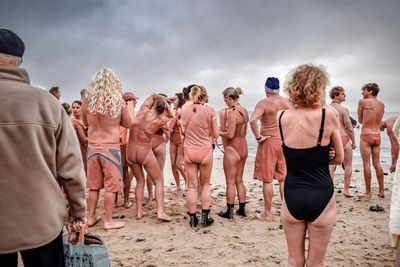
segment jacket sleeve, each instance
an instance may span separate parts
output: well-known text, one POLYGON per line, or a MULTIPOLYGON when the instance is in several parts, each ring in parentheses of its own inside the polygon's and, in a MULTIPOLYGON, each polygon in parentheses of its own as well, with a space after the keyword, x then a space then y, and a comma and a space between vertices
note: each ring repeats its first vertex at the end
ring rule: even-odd
POLYGON ((55 134, 56 142, 56 169, 57 177, 67 196, 69 207, 69 214, 77 218, 86 217, 86 192, 85 188, 86 184, 86 179, 79 143, 71 122, 66 113, 61 109, 60 115, 61 119, 55 134))

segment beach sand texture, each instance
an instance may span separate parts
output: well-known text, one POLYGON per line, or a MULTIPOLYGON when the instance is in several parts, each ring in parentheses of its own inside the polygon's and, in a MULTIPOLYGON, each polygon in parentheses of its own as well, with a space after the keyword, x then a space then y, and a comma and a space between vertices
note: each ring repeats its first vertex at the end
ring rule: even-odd
MULTIPOLYGON (((145 210, 149 214, 139 221, 135 219, 136 208, 134 204, 129 210, 121 207, 115 209, 115 216, 125 215, 126 226, 122 229, 106 231, 102 229, 102 221, 91 228, 93 233, 101 235, 107 242, 111 266, 287 266, 287 249, 285 235, 280 223, 279 215, 281 203, 277 184, 273 185, 275 193, 273 203, 274 219, 269 222, 259 220, 256 215, 263 210, 262 183, 252 178, 253 173, 254 159, 249 159, 246 164, 244 178, 247 191, 247 218, 236 216, 231 220, 220 218, 216 213, 226 209, 225 184, 222 159, 215 159, 211 178, 212 199, 211 216, 215 221, 211 227, 189 228, 185 194, 184 191, 174 192, 173 177, 167 159, 165 171, 165 196, 169 201, 165 206, 166 213, 173 217, 173 221, 168 223, 156 221, 156 202, 147 203, 147 190, 145 194, 145 210)), ((326 255, 325 266, 393 266, 395 258, 394 250, 390 245, 388 226, 391 190, 393 174, 385 175, 385 190, 386 198, 382 199, 377 196, 377 182, 373 170, 372 187, 372 199, 346 198, 340 193, 343 189, 343 170, 339 165, 335 173, 335 187, 337 207, 337 219, 326 255), (370 206, 377 204, 385 208, 383 212, 374 212, 369 210, 370 206)), ((364 186, 361 164, 354 164, 351 188, 354 193, 363 192, 364 186)), ((102 194, 98 206, 98 213, 101 217, 104 212, 102 194)), ((384 172, 388 173, 389 163, 383 163, 384 172)), ((122 204, 122 196, 120 195, 118 204, 122 204)))

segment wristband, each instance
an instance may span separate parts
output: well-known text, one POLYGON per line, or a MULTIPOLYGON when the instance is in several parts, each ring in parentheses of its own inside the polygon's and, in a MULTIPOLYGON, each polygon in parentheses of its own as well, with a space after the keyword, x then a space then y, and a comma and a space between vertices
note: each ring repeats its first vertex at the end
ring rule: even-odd
POLYGON ((256 138, 256 142, 257 141, 261 140, 261 136, 258 138, 256 138))

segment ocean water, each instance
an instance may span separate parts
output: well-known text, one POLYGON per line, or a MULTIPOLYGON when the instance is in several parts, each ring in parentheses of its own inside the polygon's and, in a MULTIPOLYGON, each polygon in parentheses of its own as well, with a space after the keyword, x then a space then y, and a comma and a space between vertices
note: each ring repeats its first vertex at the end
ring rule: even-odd
MULTIPOLYGON (((385 130, 384 132, 381 132, 381 155, 380 153, 381 162, 386 163, 391 163, 391 146, 389 138, 385 130)), ((257 143, 251 130, 250 125, 248 125, 248 129, 247 131, 246 138, 248 146, 248 154, 249 158, 255 158, 257 150, 257 143)), ((356 127, 354 132, 356 141, 357 147, 353 152, 353 163, 362 163, 361 155, 360 153, 359 146, 361 129, 361 125, 357 125, 360 127, 356 127)), ((400 116, 400 112, 387 112, 384 116, 384 120, 390 117, 395 116, 400 116)), ((214 151, 214 156, 219 158, 223 158, 223 154, 217 147, 214 151)), ((358 120, 357 112, 350 112, 350 116, 355 119, 358 120)), ((218 144, 222 144, 220 138, 218 144)), ((251 116, 252 112, 249 112, 249 116, 251 116)), ((219 126, 219 120, 218 123, 219 126)))

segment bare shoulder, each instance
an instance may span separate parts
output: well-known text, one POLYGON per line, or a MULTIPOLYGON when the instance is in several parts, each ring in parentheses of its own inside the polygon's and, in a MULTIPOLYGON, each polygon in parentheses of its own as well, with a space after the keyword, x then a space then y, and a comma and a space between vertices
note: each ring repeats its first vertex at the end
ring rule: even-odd
POLYGON ((336 119, 339 115, 338 111, 335 109, 331 107, 326 109, 326 119, 329 120, 335 120, 336 122, 336 119))

